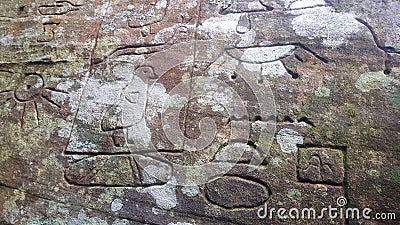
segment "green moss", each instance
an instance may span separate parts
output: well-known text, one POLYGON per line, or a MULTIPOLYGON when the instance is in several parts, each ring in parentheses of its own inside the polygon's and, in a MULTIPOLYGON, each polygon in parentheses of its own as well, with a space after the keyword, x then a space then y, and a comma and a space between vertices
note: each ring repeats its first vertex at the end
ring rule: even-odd
POLYGON ((398 93, 396 94, 395 94, 389 97, 389 101, 392 107, 396 108, 400 108, 400 94, 398 93))
POLYGON ((395 182, 400 183, 400 167, 395 167, 397 168, 393 168, 390 173, 390 177, 392 181, 393 180, 395 182))
POLYGON ((355 105, 345 104, 345 113, 347 117, 354 118, 357 116, 357 112, 354 106, 355 105))
POLYGON ((315 91, 315 95, 318 97, 322 97, 325 98, 330 97, 331 92, 329 91, 331 90, 325 87, 320 87, 315 91))
POLYGON ((5 201, 3 204, 3 211, 2 213, 6 222, 13 224, 14 224, 17 222, 17 218, 19 218, 19 210, 17 205, 15 201, 5 201))
POLYGON ((123 198, 123 189, 119 188, 109 188, 111 189, 107 189, 104 193, 100 194, 99 199, 98 199, 101 204, 105 203, 108 204, 112 202, 115 197, 123 198))
POLYGON ((299 190, 295 189, 290 189, 287 193, 287 197, 291 199, 292 200, 296 201, 300 201, 302 198, 301 192, 299 190))
POLYGON ((328 124, 324 126, 312 127, 308 127, 306 133, 305 131, 305 136, 312 138, 313 141, 317 143, 332 143, 337 145, 341 145, 344 143, 346 143, 346 139, 347 137, 345 133, 339 130, 336 130, 332 128, 335 126, 327 123, 328 124))
MULTIPOLYGON (((11 157, 12 153, 12 151, 4 148, 4 147, 8 147, 3 145, 2 144, 3 149, 0 152, 0 164, 4 163, 6 161, 11 157)), ((2 143, 1 141, 0 143, 2 143)))
POLYGON ((61 171, 63 170, 63 166, 62 165, 58 160, 55 154, 53 153, 46 158, 42 160, 42 165, 45 167, 46 171, 61 171))
POLYGON ((387 76, 387 75, 382 72, 384 71, 381 71, 377 72, 372 72, 361 74, 357 81, 355 85, 357 89, 358 89, 363 92, 368 92, 375 89, 378 89, 386 87, 391 81, 392 79, 387 76))
POLYGON ((373 169, 371 169, 367 171, 367 174, 371 175, 369 176, 379 177, 380 175, 380 171, 373 169))
POLYGON ((78 215, 77 217, 67 217, 51 218, 35 217, 27 220, 23 225, 40 225, 44 224, 55 225, 62 225, 66 224, 71 225, 108 225, 108 223, 104 220, 100 218, 96 217, 88 217, 85 212, 81 210, 78 215))

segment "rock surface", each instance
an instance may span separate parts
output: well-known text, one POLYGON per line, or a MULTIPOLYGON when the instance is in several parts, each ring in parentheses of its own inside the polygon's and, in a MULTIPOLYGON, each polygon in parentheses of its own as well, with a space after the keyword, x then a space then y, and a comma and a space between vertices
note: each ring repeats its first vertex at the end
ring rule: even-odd
POLYGON ((339 0, 165 0, 140 1, 120 0, 37 0, 10 0, 0 2, 0 195, 0 224, 100 224, 121 225, 158 224, 162 225, 227 224, 396 224, 400 215, 400 157, 399 153, 400 139, 400 2, 396 0, 377 1, 339 0), (331 218, 326 213, 322 219, 280 218, 276 212, 270 219, 271 208, 300 209, 313 208, 318 212, 329 206, 345 210, 371 208, 370 218, 339 217, 331 218), (376 213, 383 213, 388 220, 379 220, 376 213))

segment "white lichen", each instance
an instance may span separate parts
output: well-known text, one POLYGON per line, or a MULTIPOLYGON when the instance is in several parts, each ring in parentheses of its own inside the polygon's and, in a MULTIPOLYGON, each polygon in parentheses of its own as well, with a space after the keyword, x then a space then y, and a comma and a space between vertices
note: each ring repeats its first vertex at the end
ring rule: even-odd
POLYGON ((252 29, 250 29, 250 30, 242 34, 238 34, 241 40, 240 41, 237 45, 237 47, 246 47, 250 46, 255 43, 256 39, 256 31, 252 29))
POLYGON ((372 90, 377 89, 383 88, 389 85, 391 81, 395 81, 393 79, 389 77, 381 71, 377 72, 371 72, 365 73, 360 75, 355 84, 356 88, 363 92, 368 92, 372 90))
POLYGON ((20 216, 20 212, 17 205, 15 201, 11 200, 12 201, 5 201, 3 204, 3 212, 2 210, 3 217, 5 220, 7 222, 11 224, 15 224, 20 216))
POLYGON ((111 204, 111 211, 116 212, 122 209, 123 205, 123 203, 121 199, 117 198, 116 199, 115 198, 111 204))
POLYGON ((211 110, 215 112, 221 112, 225 111, 225 108, 230 105, 233 101, 232 98, 233 98, 233 94, 228 90, 223 91, 219 90, 220 91, 210 91, 208 92, 203 96, 197 99, 197 103, 201 105, 204 105, 211 106, 211 110))
POLYGON ((243 55, 241 56, 241 60, 252 63, 261 63, 272 62, 278 60, 287 56, 291 55, 295 49, 295 46, 291 45, 285 45, 283 46, 272 46, 260 47, 248 48, 243 51, 243 55))
POLYGON ((170 171, 169 168, 166 167, 166 165, 157 165, 159 166, 153 165, 147 165, 144 169, 142 173, 142 180, 143 184, 153 184, 157 183, 157 180, 163 180, 167 179, 170 175, 170 171))
POLYGON ((239 161, 244 152, 252 152, 252 148, 248 145, 244 143, 233 143, 233 144, 225 146, 220 151, 219 150, 215 156, 215 160, 225 162, 230 162, 239 161))
POLYGON ((262 67, 262 64, 251 63, 247 63, 243 62, 242 64, 245 69, 252 72, 257 72, 261 71, 262 67))
POLYGON ((316 91, 315 90, 315 95, 318 97, 330 97, 331 92, 329 88, 323 87, 318 87, 316 91))
POLYGON ((281 150, 286 153, 292 153, 297 152, 298 148, 297 149, 297 144, 303 144, 303 137, 297 132, 291 129, 286 128, 282 128, 278 133, 277 138, 276 136, 277 142, 280 146, 281 150))
POLYGON ((289 4, 289 8, 291 9, 295 9, 306 8, 313 7, 317 6, 326 5, 326 2, 323 0, 298 0, 289 4))
POLYGON ((3 37, 0 37, 0 43, 2 46, 6 46, 12 44, 14 37, 11 35, 7 35, 3 37))
POLYGON ((127 141, 130 147, 137 149, 145 148, 148 147, 151 141, 151 131, 147 126, 147 124, 145 120, 139 120, 141 121, 135 124, 135 125, 124 130, 126 133, 127 137, 127 141))
POLYGON ((191 9, 197 6, 197 1, 195 0, 170 0, 170 4, 169 4, 171 8, 176 9, 181 9, 180 7, 184 6, 184 8, 191 9))
POLYGON ((205 20, 199 28, 199 31, 201 31, 205 32, 209 34, 211 38, 213 38, 219 35, 223 35, 228 37, 235 33, 236 33, 236 28, 240 19, 240 17, 244 14, 230 14, 224 15, 217 17, 212 17, 205 20))
POLYGON ((184 186, 181 188, 181 192, 187 196, 189 197, 193 197, 198 195, 200 191, 199 186, 195 185, 193 186, 184 186))
POLYGON ((274 61, 276 62, 263 63, 261 67, 261 75, 269 77, 280 76, 287 74, 287 71, 285 67, 281 61, 274 61))
POLYGON ((316 10, 307 10, 296 12, 302 14, 292 19, 292 25, 294 30, 296 34, 311 39, 320 38, 323 40, 322 43, 324 46, 335 48, 345 43, 349 37, 361 31, 364 26, 355 19, 355 15, 348 13, 336 13, 332 8, 328 7, 319 7, 322 9, 316 10))
POLYGON ((165 9, 167 6, 167 0, 161 0, 157 2, 155 6, 157 10, 158 9, 165 9))
POLYGON ((171 209, 177 206, 178 202, 176 194, 176 185, 173 184, 176 183, 176 179, 171 179, 171 181, 163 185, 160 185, 148 187, 141 189, 142 192, 150 194, 156 202, 157 206, 162 209, 171 209))
POLYGON ((271 159, 271 161, 272 165, 277 166, 282 166, 280 165, 284 162, 283 161, 282 159, 278 157, 275 157, 271 159))

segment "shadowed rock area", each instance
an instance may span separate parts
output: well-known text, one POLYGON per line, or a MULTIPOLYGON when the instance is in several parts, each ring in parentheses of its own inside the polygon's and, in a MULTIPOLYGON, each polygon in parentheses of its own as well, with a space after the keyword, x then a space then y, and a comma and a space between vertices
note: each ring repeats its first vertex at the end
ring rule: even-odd
POLYGON ((119 0, 37 0, 2 0, 0 7, 0 225, 74 224, 131 225, 243 225, 270 224, 398 224, 400 217, 400 91, 400 1, 394 0, 153 0, 149 1, 119 0))

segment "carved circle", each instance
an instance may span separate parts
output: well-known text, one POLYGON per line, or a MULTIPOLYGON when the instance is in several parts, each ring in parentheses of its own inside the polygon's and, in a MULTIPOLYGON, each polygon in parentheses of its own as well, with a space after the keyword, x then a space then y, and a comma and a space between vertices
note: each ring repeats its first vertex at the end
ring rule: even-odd
POLYGON ((16 99, 21 102, 26 102, 31 101, 38 97, 42 92, 44 85, 44 81, 43 79, 40 75, 36 74, 27 74, 27 75, 23 77, 18 86, 15 90, 14 93, 16 99))

